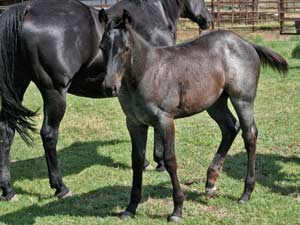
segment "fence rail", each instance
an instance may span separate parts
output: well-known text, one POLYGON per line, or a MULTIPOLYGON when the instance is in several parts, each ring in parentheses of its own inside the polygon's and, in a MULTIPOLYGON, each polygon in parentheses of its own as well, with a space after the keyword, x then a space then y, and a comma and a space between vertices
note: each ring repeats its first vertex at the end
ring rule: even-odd
POLYGON ((281 34, 300 34, 300 0, 211 0, 206 2, 207 6, 210 6, 211 12, 215 19, 214 29, 250 29, 254 31, 261 28, 268 29, 279 29, 281 34))

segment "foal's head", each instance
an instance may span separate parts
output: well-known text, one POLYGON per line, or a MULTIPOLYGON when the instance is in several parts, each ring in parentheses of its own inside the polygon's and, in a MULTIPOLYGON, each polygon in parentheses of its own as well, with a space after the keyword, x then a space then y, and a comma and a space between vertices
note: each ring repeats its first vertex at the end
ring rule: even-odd
POLYGON ((213 18, 212 16, 205 5, 205 4, 204 0, 181 0, 183 9, 182 10, 181 17, 189 18, 190 19, 198 24, 201 29, 206 29, 210 27, 210 26, 213 22, 213 18))
POLYGON ((99 20, 106 23, 106 28, 101 40, 100 47, 103 53, 105 59, 107 63, 107 70, 106 75, 104 81, 104 85, 106 92, 107 96, 115 96, 118 94, 121 84, 122 79, 127 68, 129 62, 131 51, 131 39, 130 30, 132 26, 132 19, 128 12, 125 9, 121 19, 117 19, 107 22, 107 16, 104 10, 99 11, 99 20))

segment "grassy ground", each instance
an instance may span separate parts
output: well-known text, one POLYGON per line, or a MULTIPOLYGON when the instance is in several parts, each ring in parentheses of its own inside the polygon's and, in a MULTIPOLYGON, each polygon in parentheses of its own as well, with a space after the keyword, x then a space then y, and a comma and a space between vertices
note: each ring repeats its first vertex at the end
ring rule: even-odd
MULTIPOLYGON (((300 38, 293 37, 288 41, 264 41, 258 36, 252 36, 251 41, 267 46, 277 51, 287 58, 290 64, 290 72, 287 78, 283 78, 268 69, 262 71, 255 107, 255 115, 259 131, 257 158, 257 185, 249 204, 241 205, 235 203, 242 192, 246 168, 246 155, 240 135, 236 139, 227 158, 223 171, 218 183, 219 195, 206 204, 204 200, 204 184, 207 167, 212 159, 220 140, 220 132, 215 123, 204 113, 176 122, 177 131, 176 147, 179 169, 178 173, 186 198, 184 205, 184 218, 181 224, 300 224, 300 91, 300 60, 291 59, 291 50, 300 42, 300 38), (190 185, 184 185, 189 180, 197 180, 190 185)), ((12 148, 12 162, 11 169, 15 188, 18 193, 18 200, 11 202, 0 202, 0 224, 116 224, 121 223, 115 214, 125 208, 128 202, 131 187, 130 148, 129 136, 125 127, 124 116, 116 99, 103 99, 97 100, 74 97, 69 95, 67 113, 62 123, 58 149, 58 154, 65 182, 73 192, 73 197, 59 201, 53 196, 54 192, 49 187, 45 160, 41 141, 38 134, 34 135, 35 143, 34 148, 28 148, 17 135, 12 148)), ((159 173, 147 170, 144 174, 144 198, 138 209, 136 219, 124 222, 124 224, 165 224, 167 215, 172 211, 171 184, 167 173, 159 173)), ((25 103, 30 109, 36 109, 42 106, 41 96, 32 85, 26 94, 25 103)), ((147 158, 151 160, 152 166, 153 132, 151 128, 149 135, 147 158)), ((37 126, 41 127, 42 111, 37 120, 37 126)))

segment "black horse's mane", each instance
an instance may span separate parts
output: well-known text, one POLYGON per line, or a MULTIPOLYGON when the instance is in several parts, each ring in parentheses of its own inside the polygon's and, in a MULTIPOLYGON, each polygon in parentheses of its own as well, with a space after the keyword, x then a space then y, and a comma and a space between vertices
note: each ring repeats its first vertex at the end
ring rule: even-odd
POLYGON ((180 15, 181 7, 182 7, 181 0, 123 0, 107 10, 108 13, 115 22, 113 23, 117 24, 120 20, 124 9, 126 9, 131 12, 133 17, 140 18, 144 20, 137 19, 135 25, 136 30, 140 33, 142 33, 144 37, 150 37, 152 33, 154 28, 165 31, 170 31, 170 25, 174 27, 176 26, 176 23, 180 15), (161 12, 158 7, 160 3, 165 14, 164 16, 161 12), (166 20, 167 19, 166 23, 161 22, 166 20))

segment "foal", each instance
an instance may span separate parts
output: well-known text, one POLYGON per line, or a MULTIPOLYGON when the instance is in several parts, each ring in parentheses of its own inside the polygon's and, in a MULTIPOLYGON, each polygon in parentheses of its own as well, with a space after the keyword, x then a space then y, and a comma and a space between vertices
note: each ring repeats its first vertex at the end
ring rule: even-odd
POLYGON ((177 168, 174 143, 175 139, 174 119, 178 118, 187 117, 206 110, 219 126, 222 132, 222 140, 217 153, 208 169, 206 188, 206 197, 210 198, 216 193, 215 183, 227 153, 241 126, 245 147, 248 154, 248 165, 244 191, 238 202, 243 203, 248 201, 255 185, 255 158, 257 131, 253 115, 253 103, 255 98, 261 63, 270 65, 274 69, 281 73, 287 73, 287 63, 281 56, 266 48, 250 44, 233 33, 225 31, 213 32, 191 41, 173 47, 157 48, 151 46, 139 35, 132 28, 133 20, 125 9, 119 25, 109 23, 103 36, 101 47, 111 46, 109 49, 103 49, 108 61, 107 73, 104 83, 107 93, 113 96, 118 95, 119 101, 126 116, 126 120, 132 143, 132 157, 133 181, 130 202, 122 217, 130 217, 134 215, 139 202, 141 198, 143 165, 145 155, 147 132, 148 126, 154 126, 162 136, 164 149, 164 163, 172 181, 173 191, 174 210, 168 220, 177 221, 182 217, 183 196, 177 176, 177 168), (228 97, 232 103, 240 121, 240 125, 230 111, 227 104, 228 97))

